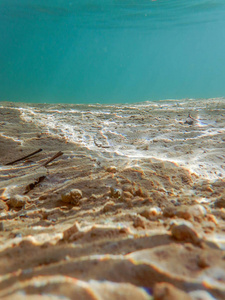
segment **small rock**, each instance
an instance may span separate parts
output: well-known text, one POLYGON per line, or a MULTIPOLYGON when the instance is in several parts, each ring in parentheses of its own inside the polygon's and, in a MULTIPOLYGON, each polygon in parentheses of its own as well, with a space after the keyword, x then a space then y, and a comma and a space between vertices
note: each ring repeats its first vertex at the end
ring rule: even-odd
POLYGON ((133 196, 130 192, 126 191, 123 192, 123 196, 125 199, 129 199, 133 198, 133 196))
POLYGON ((80 231, 80 228, 78 223, 76 222, 75 221, 74 225, 69 228, 63 232, 63 240, 69 240, 70 237, 74 234, 80 231))
POLYGON ((92 200, 97 200, 98 196, 94 194, 92 194, 89 199, 92 200))
POLYGON ((214 206, 218 208, 225 208, 225 196, 224 196, 220 198, 215 201, 214 206))
POLYGON ((73 199, 74 200, 80 200, 82 197, 82 191, 78 189, 72 189, 70 192, 71 196, 73 199))
POLYGON ((197 265, 201 268, 206 268, 210 266, 209 261, 207 256, 203 254, 200 254, 197 258, 197 265))
POLYGON ((184 123, 189 125, 193 125, 194 123, 194 119, 189 116, 188 116, 185 122, 184 123))
POLYGON ((110 211, 114 210, 115 203, 112 201, 110 201, 106 203, 102 209, 102 212, 105 213, 109 212, 110 211))
POLYGON ((153 207, 149 209, 146 209, 140 212, 139 214, 145 218, 149 220, 153 220, 152 221, 159 219, 158 218, 162 213, 160 208, 158 207, 153 207))
POLYGON ((26 203, 30 200, 29 196, 17 195, 15 195, 11 197, 7 202, 8 205, 15 208, 20 208, 24 207, 26 203))
POLYGON ((122 197, 123 193, 124 192, 120 189, 117 189, 113 187, 110 187, 110 196, 114 198, 118 198, 122 197))
POLYGON ((189 208, 188 210, 190 214, 194 217, 205 217, 207 213, 205 208, 203 208, 205 207, 199 204, 195 204, 197 205, 194 205, 190 207, 189 208))
POLYGON ((72 189, 71 191, 63 195, 61 195, 62 201, 68 203, 74 204, 75 205, 79 205, 79 201, 82 197, 82 191, 78 189, 72 189))
POLYGON ((122 188, 125 193, 125 191, 131 193, 133 196, 134 192, 134 187, 130 184, 125 184, 125 186, 124 184, 122 188))
POLYGON ((71 203, 71 199, 72 201, 71 197, 70 192, 62 195, 61 194, 62 201, 66 203, 71 203))
POLYGON ((155 201, 157 201, 159 203, 163 203, 164 201, 168 201, 167 197, 163 194, 165 193, 160 192, 155 190, 156 191, 151 192, 150 196, 152 200, 153 199, 155 201))
POLYGON ((134 220, 133 225, 136 229, 138 227, 145 228, 146 222, 148 222, 145 218, 141 216, 137 216, 134 220))
POLYGON ((138 196, 143 198, 148 197, 149 197, 149 194, 147 190, 143 188, 140 187, 135 191, 134 196, 138 196))
POLYGON ((111 166, 107 168, 106 171, 112 173, 116 173, 117 172, 117 168, 115 166, 111 166))
POLYGON ((216 217, 212 214, 208 214, 207 217, 208 221, 211 222, 212 222, 216 225, 218 225, 218 222, 216 217))
POLYGON ((178 289, 171 284, 163 282, 161 283, 157 283, 154 288, 153 291, 154 300, 191 300, 192 298, 182 290, 178 289))
POLYGON ((180 224, 173 224, 171 225, 171 229, 172 237, 179 241, 191 242, 191 243, 195 244, 199 244, 200 240, 200 238, 194 228, 193 229, 190 223, 190 225, 186 223, 182 223, 180 224))
POLYGON ((150 211, 146 209, 142 211, 139 213, 142 217, 143 217, 147 219, 151 218, 150 217, 150 211))
POLYGON ((174 208, 172 207, 166 207, 163 211, 163 216, 165 217, 169 217, 170 218, 174 217, 176 212, 174 208))
POLYGON ((192 216, 191 216, 190 212, 189 212, 187 207, 183 207, 179 208, 176 212, 176 216, 179 218, 181 218, 187 220, 191 219, 192 216))

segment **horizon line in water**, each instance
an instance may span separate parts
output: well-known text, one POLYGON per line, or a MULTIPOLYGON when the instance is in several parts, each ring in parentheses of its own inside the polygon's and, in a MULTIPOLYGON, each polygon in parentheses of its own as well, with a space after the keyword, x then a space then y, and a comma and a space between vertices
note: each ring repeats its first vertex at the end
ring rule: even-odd
POLYGON ((175 102, 196 101, 202 101, 207 100, 205 101, 214 100, 225 100, 225 96, 220 96, 218 97, 190 97, 174 98, 154 99, 135 101, 127 102, 129 101, 119 102, 113 102, 115 101, 109 102, 102 102, 98 101, 94 102, 90 101, 84 102, 64 102, 58 101, 54 102, 50 101, 43 102, 35 101, 36 102, 29 101, 17 100, 13 101, 9 100, 0 100, 1 105, 2 104, 6 103, 11 104, 15 103, 16 104, 20 104, 35 105, 72 105, 83 106, 90 105, 107 106, 122 105, 120 106, 127 105, 137 105, 145 103, 149 103, 168 102, 175 102))

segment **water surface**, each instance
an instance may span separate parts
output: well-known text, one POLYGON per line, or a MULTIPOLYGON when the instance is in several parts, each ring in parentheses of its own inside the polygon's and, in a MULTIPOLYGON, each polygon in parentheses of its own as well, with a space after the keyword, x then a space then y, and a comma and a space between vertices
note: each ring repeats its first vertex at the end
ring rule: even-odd
POLYGON ((44 0, 2 0, 0 4, 0 91, 0 100, 32 102, 103 103, 119 103, 174 98, 178 99, 189 97, 200 98, 219 97, 224 96, 225 66, 225 3, 221 0, 208 1, 204 0, 186 0, 182 1, 174 0, 159 0, 155 1, 139 0, 114 1, 110 0, 44 0))

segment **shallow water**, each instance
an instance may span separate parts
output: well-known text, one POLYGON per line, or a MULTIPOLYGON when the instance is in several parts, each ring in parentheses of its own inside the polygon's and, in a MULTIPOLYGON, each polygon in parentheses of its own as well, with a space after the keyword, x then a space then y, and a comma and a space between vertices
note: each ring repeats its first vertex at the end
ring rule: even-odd
POLYGON ((155 1, 137 0, 116 1, 108 0, 76 0, 40 1, 22 0, 18 1, 2 0, 0 4, 0 91, 0 100, 29 102, 66 103, 120 103, 173 98, 179 99, 187 97, 200 98, 219 97, 224 96, 225 64, 224 50, 225 46, 225 3, 221 0, 208 1, 204 0, 187 0, 183 1, 173 0, 159 0, 155 1))
MULTIPOLYGON (((217 179, 225 177, 225 158, 223 153, 225 137, 225 124, 224 113, 225 107, 224 98, 217 99, 197 100, 193 99, 147 102, 119 105, 111 105, 91 104, 87 105, 59 104, 54 105, 14 103, 9 104, 2 102, 2 109, 9 106, 11 111, 19 112, 20 120, 25 123, 35 125, 43 134, 86 149, 87 153, 92 153, 94 158, 98 158, 99 162, 108 158, 115 159, 137 160, 137 164, 144 159, 151 158, 174 162, 201 176, 211 179, 217 179)), ((36 138, 36 133, 31 131, 26 133, 18 124, 16 133, 12 133, 12 129, 15 124, 5 123, 2 127, 1 136, 20 143, 22 147, 27 147, 27 142, 36 138)))

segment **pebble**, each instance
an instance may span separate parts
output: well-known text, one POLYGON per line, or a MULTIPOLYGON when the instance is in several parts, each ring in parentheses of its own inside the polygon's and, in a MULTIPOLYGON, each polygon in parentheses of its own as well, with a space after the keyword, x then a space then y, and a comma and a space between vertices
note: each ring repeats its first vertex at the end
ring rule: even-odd
POLYGON ((163 211, 163 216, 165 217, 169 217, 170 218, 174 217, 176 212, 174 208, 172 207, 165 207, 163 211))
POLYGON ((72 189, 71 191, 65 194, 61 195, 62 201, 68 203, 74 204, 75 205, 79 205, 79 201, 82 197, 82 191, 78 189, 72 189))
POLYGON ((111 201, 107 202, 104 206, 102 210, 103 213, 106 213, 111 211, 114 210, 115 203, 111 201))
POLYGON ((111 166, 107 168, 106 171, 112 173, 116 173, 117 172, 117 168, 115 166, 111 166))
POLYGON ((205 207, 199 204, 194 205, 189 207, 185 206, 182 206, 178 208, 170 207, 166 207, 163 212, 163 216, 171 218, 176 216, 179 218, 181 218, 187 220, 191 219, 193 217, 205 217, 207 213, 205 207))
POLYGON ((130 184, 127 184, 123 185, 123 189, 124 193, 125 191, 131 193, 133 196, 134 192, 134 187, 130 184))
POLYGON ((191 216, 190 212, 189 212, 187 207, 182 207, 178 209, 175 214, 178 218, 181 218, 187 220, 191 219, 192 216, 191 216))
POLYGON ((80 231, 80 228, 78 223, 76 222, 72 225, 74 226, 72 226, 63 232, 63 240, 67 240, 74 234, 80 231))
POLYGON ((139 213, 141 216, 149 220, 152 220, 153 221, 158 219, 161 214, 162 213, 160 208, 158 207, 153 207, 149 209, 145 209, 139 213))
POLYGON ((191 243, 195 244, 199 244, 200 240, 200 238, 198 234, 195 230, 196 229, 192 228, 191 224, 184 223, 174 224, 174 222, 171 226, 171 231, 172 237, 179 241, 191 242, 191 243))
POLYGON ((138 227, 145 228, 146 226, 146 221, 147 221, 144 217, 140 216, 136 216, 136 218, 134 220, 133 225, 136 229, 138 227))
POLYGON ((214 206, 217 208, 225 208, 225 196, 224 196, 220 198, 215 201, 214 206))
POLYGON ((192 125, 194 124, 194 120, 192 118, 188 117, 185 122, 185 124, 192 125))
POLYGON ((194 217, 205 217, 207 213, 206 209, 204 208, 205 207, 199 204, 195 204, 197 205, 194 205, 190 207, 189 208, 188 210, 190 214, 194 217))
POLYGON ((192 300, 192 299, 188 294, 181 290, 168 283, 163 282, 161 283, 157 283, 154 288, 153 291, 154 300, 192 300))
POLYGON ((143 188, 140 187, 136 189, 134 193, 134 196, 137 196, 145 198, 145 197, 149 197, 149 194, 147 190, 143 188))
POLYGON ((130 192, 126 191, 123 192, 123 196, 125 199, 129 199, 133 198, 133 196, 130 192))
POLYGON ((118 198, 122 197, 123 193, 124 192, 120 189, 114 188, 115 187, 110 187, 110 196, 114 198, 118 198))
POLYGON ((197 258, 197 264, 199 267, 204 269, 205 268, 209 267, 210 265, 208 258, 203 252, 202 254, 200 254, 197 258))
POLYGON ((27 202, 31 200, 30 199, 29 196, 17 195, 15 195, 11 197, 7 202, 8 205, 15 208, 20 208, 24 207, 27 202))

